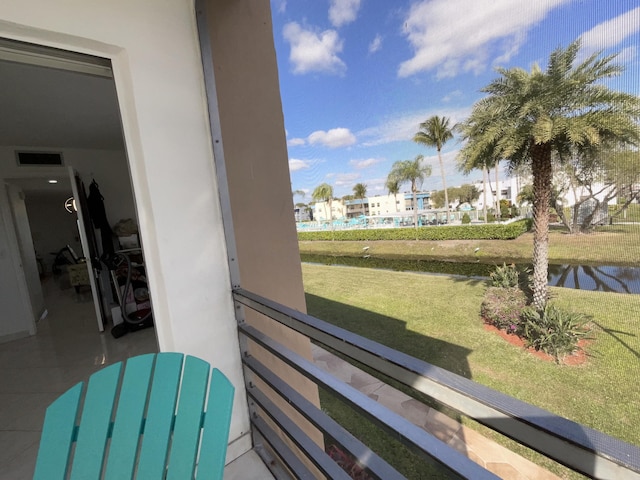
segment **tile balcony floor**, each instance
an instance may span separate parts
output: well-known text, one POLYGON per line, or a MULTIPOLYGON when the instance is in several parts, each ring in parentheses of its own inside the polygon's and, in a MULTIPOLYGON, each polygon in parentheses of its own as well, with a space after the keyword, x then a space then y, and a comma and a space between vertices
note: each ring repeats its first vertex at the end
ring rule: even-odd
MULTIPOLYGON (((34 336, 0 344, 0 480, 26 480, 32 478, 46 407, 62 393, 80 381, 86 381, 90 375, 104 366, 141 354, 157 352, 157 345, 154 328, 148 328, 114 339, 108 330, 101 335, 98 330, 91 292, 77 294, 73 288, 60 288, 61 281, 50 276, 42 282, 49 315, 37 324, 38 333, 34 336)), ((230 464, 225 471, 225 478, 236 479, 271 479, 272 477, 254 452, 249 452, 230 464)))

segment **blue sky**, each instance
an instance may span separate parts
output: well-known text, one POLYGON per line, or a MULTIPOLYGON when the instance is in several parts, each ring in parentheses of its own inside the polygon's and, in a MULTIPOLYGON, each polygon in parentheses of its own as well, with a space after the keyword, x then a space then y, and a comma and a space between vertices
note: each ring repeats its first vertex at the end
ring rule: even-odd
MULTIPOLYGON (((479 90, 496 77, 495 67, 521 67, 529 70, 535 62, 545 68, 550 52, 581 37, 584 55, 603 50, 605 54, 619 52, 617 62, 625 66, 625 74, 607 82, 610 87, 640 95, 640 0, 426 0, 420 1, 379 0, 271 0, 273 26, 289 155, 292 189, 308 192, 306 196, 295 200, 309 202, 313 188, 324 182, 331 184, 337 197, 350 193, 357 182, 366 183, 368 195, 385 194, 384 182, 393 162, 412 158, 421 153, 432 167, 432 175, 423 184, 425 190, 442 189, 436 151, 410 141, 422 122, 432 115, 448 116, 453 123, 463 120, 482 94, 479 90)), ((465 178, 455 170, 455 159, 460 143, 455 138, 442 148, 448 187, 482 178, 480 171, 465 178)))

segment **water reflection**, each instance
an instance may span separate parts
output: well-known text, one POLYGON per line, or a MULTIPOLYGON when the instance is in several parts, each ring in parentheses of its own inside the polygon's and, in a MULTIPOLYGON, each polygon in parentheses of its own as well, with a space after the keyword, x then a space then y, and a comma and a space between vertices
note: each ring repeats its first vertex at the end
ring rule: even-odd
POLYGON ((549 285, 570 288, 594 291, 616 292, 640 294, 640 267, 596 266, 564 265, 549 265, 549 285))
MULTIPOLYGON (((553 265, 549 266, 549 285, 583 290, 628 293, 640 294, 640 267, 600 266, 566 265, 553 265)), ((386 259, 374 257, 367 258, 308 254, 301 254, 301 260, 305 262, 332 265, 340 265, 393 270, 435 273, 473 277, 488 277, 489 273, 496 267, 492 264, 447 262, 443 261, 386 259)))

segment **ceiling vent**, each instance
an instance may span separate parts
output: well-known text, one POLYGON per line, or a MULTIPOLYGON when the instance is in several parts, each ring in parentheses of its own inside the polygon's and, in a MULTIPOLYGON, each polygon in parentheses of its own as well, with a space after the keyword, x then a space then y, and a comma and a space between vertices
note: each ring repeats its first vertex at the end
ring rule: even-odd
POLYGON ((23 166, 63 166, 63 160, 62 153, 56 152, 58 153, 35 151, 16 151, 16 156, 18 165, 23 166))

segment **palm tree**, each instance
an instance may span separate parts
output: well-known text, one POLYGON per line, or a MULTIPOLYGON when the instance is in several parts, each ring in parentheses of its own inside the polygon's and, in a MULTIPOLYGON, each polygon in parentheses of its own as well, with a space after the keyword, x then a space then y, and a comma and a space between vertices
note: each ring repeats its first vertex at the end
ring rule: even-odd
POLYGON ((421 185, 425 178, 431 175, 431 165, 422 165, 423 159, 423 155, 417 155, 414 160, 396 161, 392 166, 391 172, 388 175, 386 184, 388 188, 394 183, 398 186, 403 183, 410 182, 413 199, 414 225, 417 229, 418 225, 418 210, 417 199, 418 185, 421 185))
POLYGON ((312 193, 312 197, 316 202, 320 201, 325 202, 324 208, 325 212, 325 217, 329 219, 331 226, 332 232, 334 228, 333 222, 332 207, 333 191, 333 187, 326 183, 322 183, 314 189, 312 193), (327 215, 327 202, 329 207, 329 215, 327 215))
POLYGON ((357 183, 353 188, 353 192, 356 199, 360 199, 361 201, 362 215, 365 215, 364 200, 366 196, 367 190, 367 185, 362 183, 357 183))
POLYGON ((398 192, 399 194, 400 188, 400 184, 395 180, 390 180, 388 179, 385 185, 388 191, 389 195, 393 194, 396 201, 396 212, 399 212, 397 197, 398 192))
POLYGON ((449 202, 447 190, 446 179, 441 153, 442 146, 449 140, 453 138, 453 127, 449 127, 450 118, 435 116, 431 117, 424 122, 420 124, 420 130, 413 136, 413 141, 420 143, 429 147, 436 147, 438 156, 445 198, 445 205, 448 223, 450 219, 449 202))
POLYGON ((588 158, 599 148, 619 144, 640 145, 640 132, 637 121, 640 116, 640 98, 630 94, 614 91, 598 82, 621 73, 622 67, 613 63, 614 55, 603 57, 597 52, 581 62, 576 61, 580 48, 580 41, 575 41, 566 48, 559 48, 551 53, 546 72, 536 65, 528 72, 520 68, 496 69, 500 76, 483 89, 489 95, 476 103, 464 126, 466 144, 459 153, 462 162, 473 164, 478 159, 489 154, 490 158, 506 160, 511 171, 522 165, 530 165, 533 178, 534 201, 533 304, 541 312, 548 301, 547 277, 548 261, 549 204, 552 192, 552 167, 554 161, 559 163, 573 155, 588 158))
MULTIPOLYGON (((489 176, 489 165, 492 161, 491 156, 492 152, 488 152, 483 156, 474 157, 473 159, 458 157, 458 170, 467 175, 473 170, 482 170, 482 212, 484 215, 484 223, 487 223, 487 177, 489 180, 489 190, 491 187, 491 179, 489 176)), ((456 130, 461 133, 463 138, 469 138, 473 133, 470 129, 469 125, 463 123, 456 125, 456 130)))

